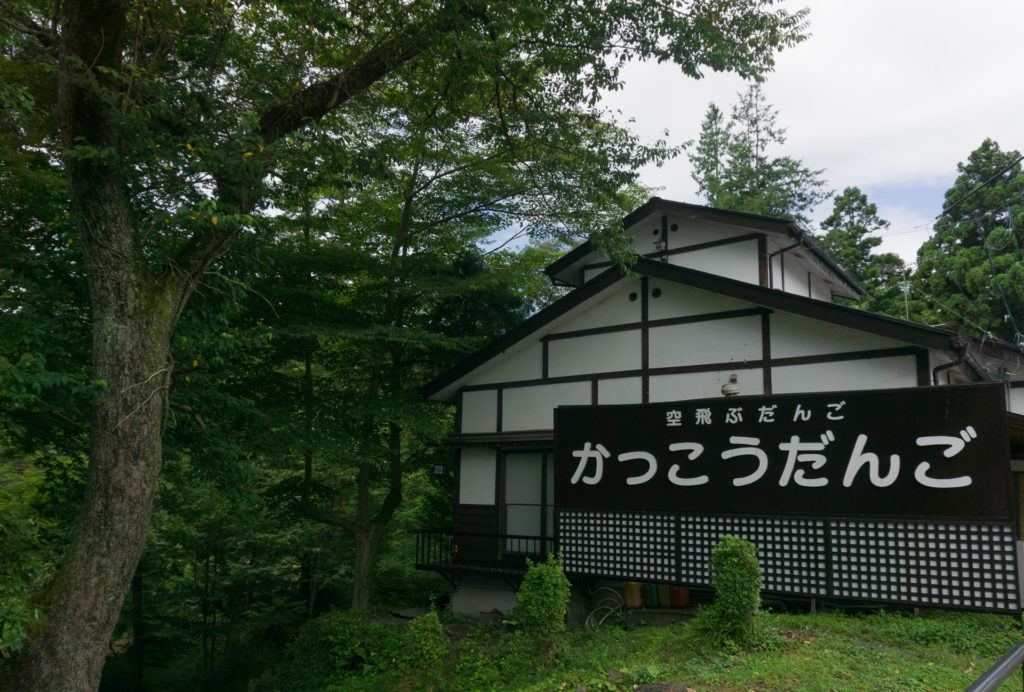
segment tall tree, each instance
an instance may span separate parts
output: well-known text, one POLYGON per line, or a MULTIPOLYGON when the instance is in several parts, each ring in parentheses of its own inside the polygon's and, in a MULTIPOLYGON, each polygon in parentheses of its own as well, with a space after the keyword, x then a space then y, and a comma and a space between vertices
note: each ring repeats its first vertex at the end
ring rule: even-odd
POLYGON ((777 125, 777 111, 768 103, 760 84, 754 82, 739 98, 727 123, 720 109, 712 102, 706 113, 700 134, 690 156, 694 179, 701 194, 711 206, 765 215, 806 220, 806 213, 829 196, 819 170, 810 169, 797 159, 774 152, 786 143, 785 129, 777 125))
POLYGON ((907 316, 903 286, 908 276, 904 261, 894 253, 877 253, 872 251, 881 244, 882 240, 877 234, 890 227, 889 222, 878 216, 877 205, 869 202, 866 194, 856 187, 847 187, 835 198, 832 212, 821 224, 822 235, 820 239, 823 246, 834 255, 842 266, 851 272, 866 287, 866 295, 857 303, 858 307, 869 311, 901 317, 907 316))
POLYGON ((934 234, 919 249, 915 283, 929 308, 931 318, 941 322, 961 324, 974 333, 985 332, 1020 344, 1024 321, 1024 179, 1019 152, 1002 150, 994 140, 987 139, 958 166, 958 176, 945 196, 945 207, 950 209, 939 216, 934 226, 934 234))
POLYGON ((288 153, 282 145, 291 133, 320 124, 334 132, 339 147, 359 147, 347 135, 344 112, 357 111, 364 96, 410 63, 429 58, 447 90, 470 78, 492 80, 495 97, 485 113, 465 114, 507 129, 519 102, 593 103, 601 89, 617 87, 622 65, 632 57, 674 61, 692 77, 706 67, 754 76, 771 67, 773 50, 801 39, 804 13, 773 9, 770 0, 733 0, 714 6, 638 2, 566 3, 542 0, 514 4, 464 0, 441 3, 299 4, 160 3, 138 7, 112 0, 69 0, 57 6, 17 0, 0 5, 5 62, 49 63, 23 77, 52 89, 58 98, 39 101, 40 119, 58 126, 57 136, 27 143, 59 156, 68 181, 71 216, 82 252, 91 302, 93 376, 103 387, 93 402, 87 487, 75 535, 55 580, 47 620, 22 659, 21 689, 90 690, 97 686, 111 634, 146 538, 162 456, 161 442, 172 370, 170 342, 188 299, 265 202, 267 179, 288 153), (516 74, 531 65, 543 65, 548 75, 541 92, 517 93, 516 74))

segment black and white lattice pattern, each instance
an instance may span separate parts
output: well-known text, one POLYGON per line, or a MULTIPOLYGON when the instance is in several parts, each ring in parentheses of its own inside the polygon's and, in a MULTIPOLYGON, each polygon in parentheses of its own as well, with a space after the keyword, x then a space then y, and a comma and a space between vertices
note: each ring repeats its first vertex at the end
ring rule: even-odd
POLYGON ((929 605, 1015 612, 1019 606, 1015 542, 1012 527, 1005 525, 976 525, 911 522, 847 521, 835 520, 831 522, 831 545, 834 596, 871 599, 929 605))
POLYGON ((723 535, 734 535, 747 540, 755 545, 762 572, 762 587, 767 591, 786 594, 826 595, 828 575, 826 561, 826 529, 824 520, 763 517, 719 517, 682 515, 681 522, 680 581, 691 584, 710 584, 710 552, 723 535))
POLYGON ((664 582, 678 581, 676 574, 675 543, 677 534, 677 521, 674 515, 639 512, 623 512, 619 513, 583 510, 562 510, 559 514, 559 548, 564 556, 566 571, 570 573, 664 582))

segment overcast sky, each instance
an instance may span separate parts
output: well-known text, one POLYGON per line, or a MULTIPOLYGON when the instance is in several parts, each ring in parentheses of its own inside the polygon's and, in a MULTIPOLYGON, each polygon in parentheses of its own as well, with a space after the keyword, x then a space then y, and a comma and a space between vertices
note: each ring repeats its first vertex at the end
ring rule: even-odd
MULTIPOLYGON (((814 0, 786 3, 790 8, 810 7, 810 39, 778 56, 776 69, 765 80, 765 96, 779 110, 779 123, 788 129, 785 151, 813 168, 824 168, 829 187, 837 191, 849 185, 860 186, 892 225, 881 247, 913 261, 917 248, 930 234, 930 220, 941 209, 944 193, 956 177, 956 167, 986 136, 995 139, 1003 149, 1024 149, 1024 0, 926 1, 892 0, 814 0)), ((670 142, 678 143, 695 138, 708 103, 714 101, 727 112, 745 84, 736 76, 712 74, 699 81, 683 77, 673 65, 637 64, 626 68, 624 90, 607 96, 605 104, 634 121, 629 128, 646 139, 660 138, 667 128, 670 142)), ((640 182, 662 188, 660 197, 700 203, 685 154, 663 166, 643 169, 640 182)), ((832 202, 826 202, 813 214, 816 221, 827 215, 832 202)))

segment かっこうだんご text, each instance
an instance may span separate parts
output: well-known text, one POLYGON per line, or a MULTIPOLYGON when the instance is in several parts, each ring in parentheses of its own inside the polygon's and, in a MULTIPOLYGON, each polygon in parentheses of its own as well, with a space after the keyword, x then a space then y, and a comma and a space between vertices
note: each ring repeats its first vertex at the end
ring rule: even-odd
MULTIPOLYGON (((729 436, 727 448, 720 451, 717 458, 736 467, 730 483, 737 488, 761 482, 769 483, 770 453, 783 461, 777 480, 778 486, 824 487, 831 481, 824 473, 825 466, 831 463, 845 464, 841 484, 849 489, 860 474, 866 474, 869 483, 878 488, 889 488, 910 465, 915 482, 927 488, 944 489, 962 488, 973 484, 970 474, 950 475, 933 472, 933 462, 954 459, 979 437, 974 427, 968 425, 951 435, 925 435, 916 437, 915 444, 925 458, 912 460, 905 467, 900 455, 871 450, 869 436, 863 433, 857 434, 851 446, 841 448, 833 431, 829 428, 815 436, 793 434, 770 449, 763 448, 759 437, 741 435, 729 436)), ((671 484, 683 487, 707 485, 711 480, 708 474, 691 474, 686 472, 687 463, 700 459, 706 452, 705 444, 683 440, 670 443, 665 451, 670 455, 665 476, 671 484)), ((571 451, 577 463, 569 484, 597 485, 602 482, 606 462, 612 459, 613 453, 604 444, 586 441, 581 448, 571 451)), ((644 485, 659 474, 659 460, 653 452, 645 450, 627 450, 614 455, 616 463, 633 464, 637 472, 624 480, 627 486, 644 485)))

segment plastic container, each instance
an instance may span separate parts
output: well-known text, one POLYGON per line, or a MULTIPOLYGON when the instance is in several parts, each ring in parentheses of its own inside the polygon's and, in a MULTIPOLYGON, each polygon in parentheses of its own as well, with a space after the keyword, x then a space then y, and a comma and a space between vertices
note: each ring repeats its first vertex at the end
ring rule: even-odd
POLYGON ((677 586, 673 586, 670 593, 671 607, 674 608, 683 608, 689 606, 690 596, 688 587, 677 586))
POLYGON ((656 584, 650 583, 646 583, 644 586, 644 604, 646 608, 651 609, 658 608, 658 589, 656 584))
POLYGON ((671 607, 671 596, 670 598, 671 587, 667 584, 660 584, 657 586, 658 596, 658 604, 659 608, 667 609, 671 607))
POLYGON ((626 608, 631 609, 637 609, 643 607, 643 597, 641 583, 634 581, 625 581, 623 585, 624 600, 626 608))

